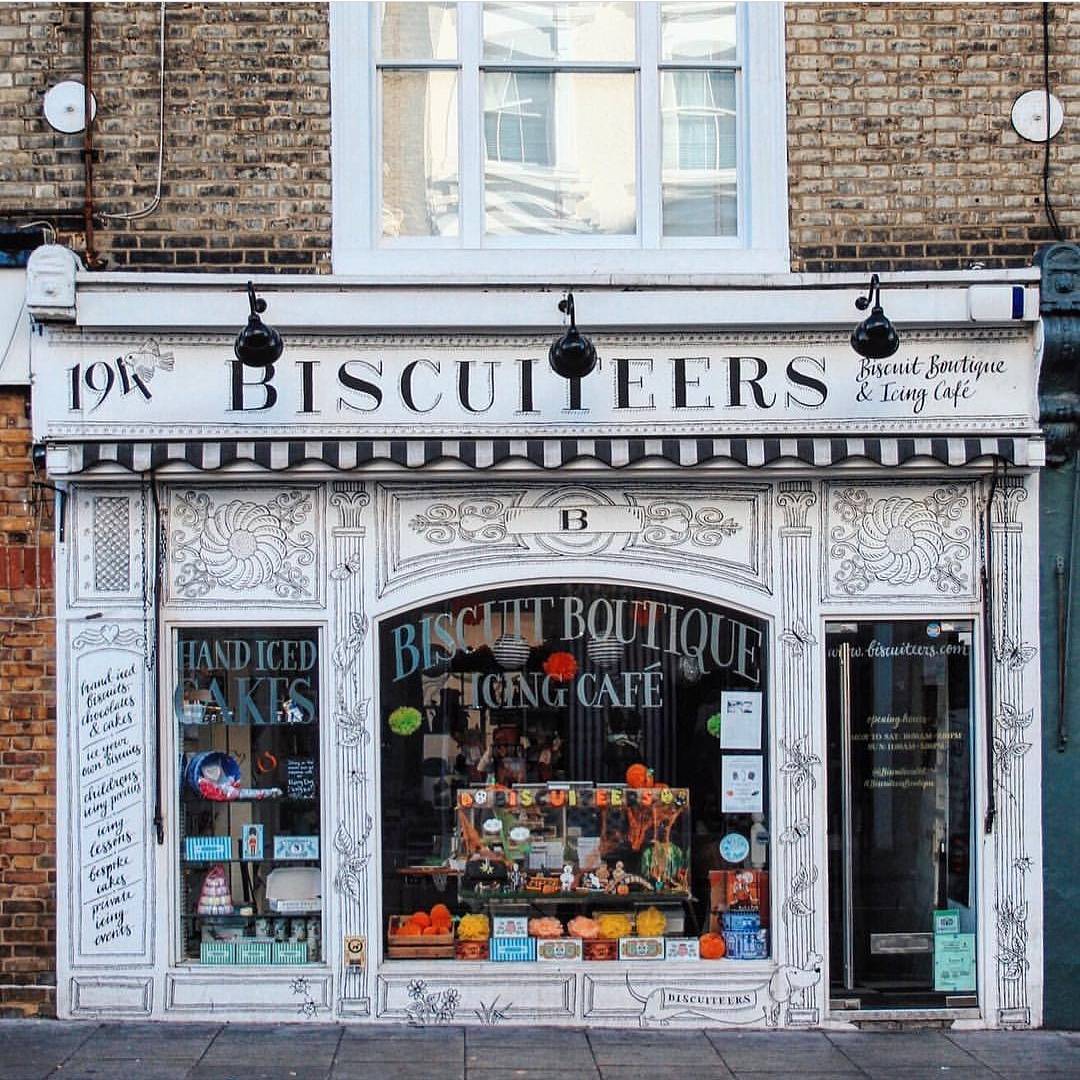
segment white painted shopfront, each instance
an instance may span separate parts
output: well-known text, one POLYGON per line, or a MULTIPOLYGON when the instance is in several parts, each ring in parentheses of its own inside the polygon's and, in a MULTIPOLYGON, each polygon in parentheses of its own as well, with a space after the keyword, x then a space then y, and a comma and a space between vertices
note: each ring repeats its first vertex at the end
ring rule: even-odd
POLYGON ((69 1016, 570 1024, 831 1026, 871 1012, 950 1016, 972 1026, 1038 1025, 1042 1017, 1036 531, 1041 444, 1035 417, 1037 297, 1024 275, 900 277, 885 298, 903 344, 888 361, 863 361, 847 343, 861 281, 786 277, 697 290, 592 288, 577 293, 578 319, 601 355, 600 368, 575 385, 548 368, 558 292, 508 288, 373 288, 336 279, 268 279, 257 287, 287 345, 274 369, 242 368, 231 348, 247 310, 242 281, 80 273, 73 304, 50 304, 32 290, 34 430, 58 493, 59 1011, 69 1016), (440 954, 401 959, 388 922, 436 902, 462 914, 585 922, 656 907, 666 916, 662 934, 627 936, 622 959, 498 960, 440 954), (880 921, 881 880, 874 879, 860 827, 923 908, 904 926, 880 921), (528 833, 514 783, 549 813, 573 796, 579 809, 528 833), (645 801, 622 772, 636 757, 671 786, 645 801), (729 930, 723 959, 694 959, 700 932, 729 930), (469 877, 492 849, 517 886, 469 877), (661 836, 654 805, 678 802, 661 836), (761 951, 740 954, 739 926, 761 951), (646 832, 615 836, 622 818, 646 832))

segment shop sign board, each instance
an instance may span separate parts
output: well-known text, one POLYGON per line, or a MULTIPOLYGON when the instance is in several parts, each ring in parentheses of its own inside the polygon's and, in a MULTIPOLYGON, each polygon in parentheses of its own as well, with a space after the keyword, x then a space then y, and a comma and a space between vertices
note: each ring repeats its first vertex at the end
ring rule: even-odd
POLYGON ((548 368, 546 338, 291 336, 281 361, 262 369, 246 368, 233 358, 230 342, 180 335, 146 338, 52 329, 35 352, 34 438, 201 437, 359 438, 525 436, 793 434, 869 430, 891 432, 1031 430, 1036 416, 1030 330, 907 331, 899 353, 882 361, 856 356, 845 336, 802 334, 699 335, 695 334, 596 336, 601 363, 585 380, 564 380, 548 368))
POLYGON ((75 638, 72 677, 76 724, 74 750, 76 826, 72 837, 77 873, 72 883, 77 893, 74 904, 78 931, 73 945, 79 958, 142 957, 147 950, 147 864, 148 824, 146 820, 147 772, 142 648, 137 632, 106 625, 75 638))

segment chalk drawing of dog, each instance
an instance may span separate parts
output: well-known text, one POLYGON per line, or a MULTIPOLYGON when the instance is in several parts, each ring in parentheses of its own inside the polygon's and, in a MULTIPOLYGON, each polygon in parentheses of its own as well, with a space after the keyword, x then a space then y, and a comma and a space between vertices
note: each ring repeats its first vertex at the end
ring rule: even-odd
POLYGON ((802 968, 791 965, 780 965, 770 980, 768 986, 768 992, 773 1004, 766 1009, 766 1019, 770 1026, 775 1026, 778 1022, 782 1006, 789 1003, 796 993, 815 985, 821 980, 823 957, 817 953, 810 953, 802 968))

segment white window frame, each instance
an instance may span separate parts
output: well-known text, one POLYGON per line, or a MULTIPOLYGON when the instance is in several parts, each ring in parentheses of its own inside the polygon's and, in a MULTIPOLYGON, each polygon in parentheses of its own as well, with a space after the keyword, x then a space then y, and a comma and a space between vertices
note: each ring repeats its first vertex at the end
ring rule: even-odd
MULTIPOLYGON (((457 237, 382 238, 377 164, 380 157, 373 23, 375 4, 339 2, 330 3, 333 217, 333 269, 336 274, 402 279, 584 282, 639 275, 783 273, 789 270, 786 116, 783 3, 771 0, 739 4, 737 86, 739 234, 734 237, 660 237, 661 159, 659 72, 670 65, 642 63, 643 58, 659 56, 659 20, 654 3, 638 3, 638 235, 631 237, 485 237, 481 246, 468 247, 468 237, 479 232, 475 216, 481 212, 483 111, 478 89, 460 85, 459 158, 462 226, 457 237), (644 172, 655 169, 655 181, 646 185, 644 172)), ((461 71, 479 69, 480 4, 467 0, 458 6, 461 71)))

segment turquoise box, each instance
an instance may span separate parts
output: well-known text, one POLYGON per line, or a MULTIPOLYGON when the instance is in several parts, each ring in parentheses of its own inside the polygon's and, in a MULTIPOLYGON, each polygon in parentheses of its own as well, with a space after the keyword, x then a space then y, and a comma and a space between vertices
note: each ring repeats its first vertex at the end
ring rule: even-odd
POLYGON ((536 961, 536 939, 531 937, 491 937, 490 942, 490 957, 491 961, 508 962, 536 961))

